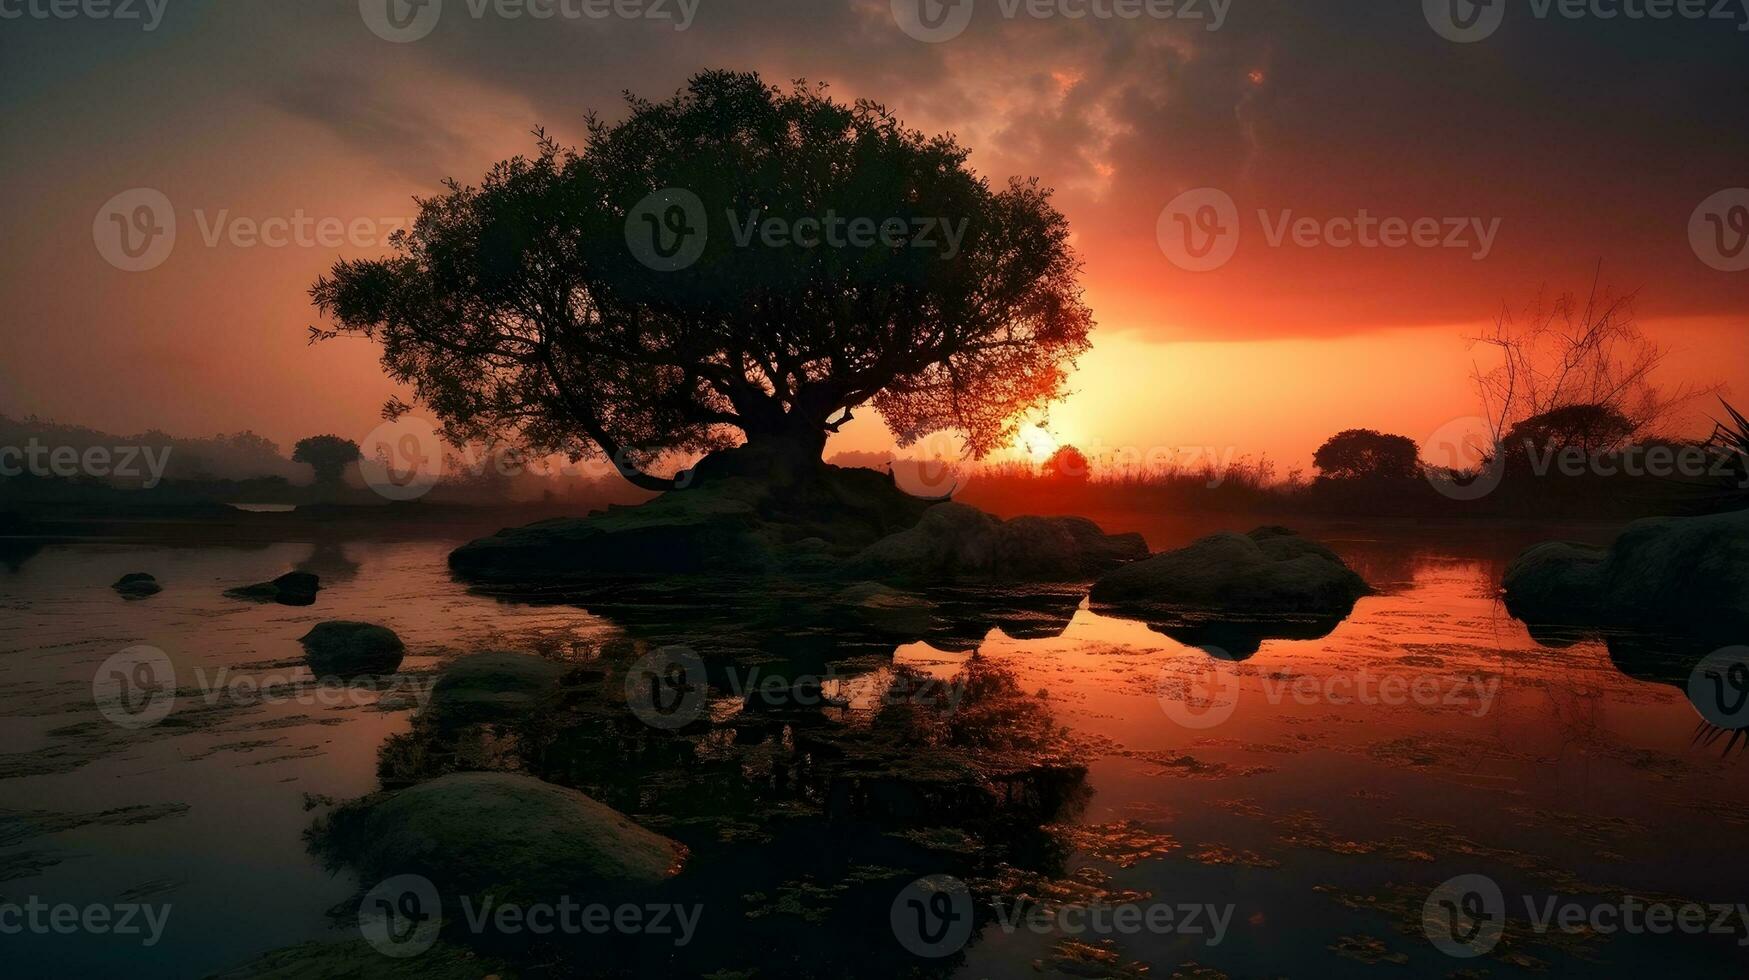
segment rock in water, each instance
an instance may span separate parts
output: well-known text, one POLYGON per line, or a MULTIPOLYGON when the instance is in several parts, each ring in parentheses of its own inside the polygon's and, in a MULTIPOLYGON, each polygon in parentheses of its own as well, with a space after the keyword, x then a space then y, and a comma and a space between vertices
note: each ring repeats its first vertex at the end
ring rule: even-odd
POLYGON ((448 775, 390 794, 359 800, 334 812, 318 835, 321 846, 357 869, 363 881, 377 881, 400 874, 422 874, 446 894, 492 895, 502 901, 549 901, 559 896, 593 896, 656 886, 678 872, 687 854, 681 844, 634 824, 629 818, 580 792, 519 774, 477 772, 448 775))
POLYGON ((530 654, 513 652, 485 652, 462 657, 449 665, 433 687, 427 712, 433 720, 450 725, 505 721, 533 711, 544 697, 556 691, 567 670, 563 665, 530 654))
POLYGON ((1582 624, 1594 619, 1602 588, 1602 567, 1608 555, 1607 549, 1572 542, 1547 542, 1533 546, 1522 553, 1508 566, 1503 579, 1508 611, 1517 618, 1542 624, 1582 624))
POLYGON ((379 625, 347 621, 322 622, 300 638, 311 670, 318 677, 348 678, 369 675, 393 673, 400 667, 405 651, 404 644, 392 630, 379 625))
POLYGON ((260 602, 275 602, 286 605, 299 606, 312 605, 320 588, 318 576, 304 572, 291 572, 267 582, 229 590, 224 594, 228 597, 260 602))
POLYGON ((1749 634, 1749 510, 1697 517, 1648 519, 1631 523, 1608 550, 1565 543, 1546 543, 1530 548, 1511 564, 1504 577, 1505 601, 1511 614, 1533 625, 1640 628, 1666 630, 1722 642, 1742 642, 1749 634))
POLYGON ((1222 532, 1200 539, 1189 546, 1117 568, 1097 580, 1090 594, 1096 605, 1165 607, 1249 616, 1347 616, 1358 599, 1372 591, 1331 549, 1280 527, 1264 527, 1245 534, 1222 532))
POLYGON ((916 526, 879 540, 845 563, 841 573, 855 578, 913 583, 940 583, 960 581, 1067 581, 1090 578, 1125 562, 1146 558, 1146 541, 1136 534, 1107 535, 1093 521, 1077 517, 1019 517, 1004 521, 968 505, 945 502, 929 509, 916 526))
POLYGON ((152 575, 147 573, 130 573, 121 577, 111 588, 128 600, 142 599, 160 593, 162 588, 152 575))

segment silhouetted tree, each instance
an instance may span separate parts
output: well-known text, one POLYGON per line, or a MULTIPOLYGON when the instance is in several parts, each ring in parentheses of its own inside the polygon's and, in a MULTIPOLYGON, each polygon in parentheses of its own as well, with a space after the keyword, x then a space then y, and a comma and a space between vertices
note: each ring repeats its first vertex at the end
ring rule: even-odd
POLYGON ((1314 454, 1314 463, 1323 478, 1338 480, 1357 480, 1361 479, 1392 480, 1414 479, 1420 472, 1419 450, 1416 443, 1407 437, 1382 433, 1369 429, 1349 429, 1332 436, 1314 454))
POLYGON ((1504 441, 1505 452, 1518 457, 1530 450, 1540 453, 1557 452, 1570 448, 1582 450, 1588 455, 1614 452, 1629 442, 1639 428, 1636 422, 1607 405, 1581 404, 1561 407, 1526 419, 1512 426, 1504 441))
POLYGON ((1045 476, 1053 478, 1081 482, 1086 482, 1090 476, 1090 465, 1084 454, 1077 448, 1071 445, 1066 445, 1057 449, 1045 462, 1043 467, 1045 476))
POLYGON ((292 460, 312 467, 317 485, 330 486, 338 485, 341 481, 345 466, 361 458, 360 447, 354 442, 331 434, 309 437, 295 444, 292 460))
POLYGON ((1632 294, 1618 295, 1601 283, 1601 269, 1583 300, 1569 292, 1550 302, 1540 295, 1517 319, 1503 311, 1490 331, 1470 340, 1497 349, 1501 362, 1490 370, 1475 367, 1472 375, 1496 441, 1510 443, 1512 428, 1563 409, 1594 410, 1628 422, 1630 426, 1622 441, 1655 430, 1683 405, 1720 387, 1686 384, 1667 391, 1654 379, 1668 352, 1644 336, 1636 323, 1632 294))
POLYGON ((451 182, 444 196, 421 201, 419 218, 392 258, 340 262, 311 288, 314 302, 337 326, 312 335, 361 334, 379 341, 389 375, 410 385, 453 439, 515 438, 534 452, 609 458, 637 485, 664 490, 674 483, 643 472, 665 454, 707 451, 744 441, 817 463, 826 437, 871 403, 903 446, 933 432, 955 431, 975 458, 1011 441, 1019 414, 1059 396, 1071 361, 1087 348, 1092 317, 1082 301, 1067 222, 1036 182, 1013 181, 997 192, 971 171, 956 140, 907 129, 877 103, 836 103, 819 88, 773 89, 751 74, 708 71, 666 102, 629 99, 629 117, 613 125, 591 116, 584 153, 562 150, 542 133, 535 156, 500 162, 475 189, 451 182))

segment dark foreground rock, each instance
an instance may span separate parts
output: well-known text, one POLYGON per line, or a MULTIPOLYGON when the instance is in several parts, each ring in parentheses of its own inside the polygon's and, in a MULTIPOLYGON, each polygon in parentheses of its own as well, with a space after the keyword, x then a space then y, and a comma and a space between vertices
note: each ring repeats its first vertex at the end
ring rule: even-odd
POLYGON ((121 577, 112 587, 118 594, 129 600, 143 599, 162 592, 162 587, 150 573, 130 573, 121 577))
POLYGON ((426 712, 430 719, 446 725, 456 725, 507 721, 532 712, 548 696, 556 692, 567 670, 564 666, 527 653, 509 652, 485 652, 462 657, 449 665, 434 685, 426 712))
POLYGON ((313 832, 320 851, 356 869, 362 881, 379 881, 395 875, 416 874, 430 879, 443 894, 491 895, 502 901, 542 901, 565 895, 594 895, 651 888, 677 874, 687 855, 684 846, 633 823, 628 817, 580 792, 519 774, 478 772, 448 775, 390 794, 367 797, 336 810, 313 832))
POLYGON ((1146 541, 1137 534, 1107 535, 1093 521, 1077 517, 1020 517, 1003 520, 961 503, 943 503, 929 509, 916 526, 876 542, 846 562, 841 573, 857 578, 912 583, 944 583, 960 581, 1065 581, 1090 578, 1124 563, 1147 557, 1146 541))
POLYGON ((1166 552, 1116 569, 1099 578, 1090 594, 1095 605, 1176 608, 1258 616, 1281 615, 1346 616, 1359 598, 1370 593, 1369 586, 1330 549, 1284 528, 1264 527, 1245 534, 1222 532, 1205 537, 1182 549, 1166 552))
POLYGON ((318 624, 299 640, 305 649, 308 663, 315 676, 347 678, 392 673, 398 670, 405 653, 404 643, 392 630, 379 625, 347 621, 330 621, 318 624))
POLYGON ((1608 550, 1570 543, 1546 543, 1529 548, 1510 565, 1502 581, 1509 613, 1535 626, 1657 629, 1733 643, 1749 638, 1749 510, 1700 517, 1647 519, 1631 524, 1608 550))
POLYGON ((1040 581, 1088 578, 1121 562, 1146 557, 1145 543, 1136 535, 1107 536, 1086 519, 1025 517, 1004 521, 964 505, 913 497, 898 489, 889 475, 863 469, 768 459, 746 447, 708 456, 692 473, 689 486, 634 507, 615 507, 587 518, 550 520, 471 542, 451 554, 450 567, 465 579, 484 585, 559 585, 621 577, 691 574, 773 575, 915 583, 965 580, 1040 581))
POLYGON ((224 592, 227 597, 259 602, 276 602, 284 605, 301 606, 312 605, 320 588, 318 575, 304 572, 290 572, 271 581, 233 589, 224 592))

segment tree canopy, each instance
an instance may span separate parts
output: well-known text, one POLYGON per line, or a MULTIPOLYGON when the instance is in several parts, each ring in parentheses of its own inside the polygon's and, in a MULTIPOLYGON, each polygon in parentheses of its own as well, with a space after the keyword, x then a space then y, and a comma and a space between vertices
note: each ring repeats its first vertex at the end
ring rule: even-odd
POLYGON ((873 102, 839 103, 817 87, 772 88, 752 74, 702 73, 666 102, 629 98, 626 118, 611 124, 591 114, 584 151, 565 150, 541 134, 535 155, 501 162, 476 187, 450 182, 444 195, 421 201, 415 226, 396 237, 393 257, 340 262, 311 288, 315 304, 335 325, 314 335, 356 334, 380 342, 384 367, 459 440, 510 436, 532 451, 611 460, 638 485, 665 490, 673 483, 645 472, 667 455, 705 452, 746 440, 817 461, 828 435, 870 404, 903 446, 933 432, 956 432, 977 458, 1011 440, 1018 415, 1061 396, 1072 360, 1087 348, 1092 315, 1083 302, 1067 222, 1036 182, 1013 180, 997 191, 967 167, 967 151, 950 136, 925 136, 873 102))
POLYGON ((317 484, 336 484, 340 482, 346 465, 358 460, 362 455, 358 443, 330 434, 309 437, 300 441, 295 445, 292 457, 293 462, 307 464, 313 468, 317 484))
POLYGON ((1372 429, 1349 429, 1332 436, 1314 454, 1314 464, 1324 478, 1345 480, 1362 479, 1413 479, 1420 474, 1419 448, 1414 441, 1405 436, 1385 434, 1372 429))

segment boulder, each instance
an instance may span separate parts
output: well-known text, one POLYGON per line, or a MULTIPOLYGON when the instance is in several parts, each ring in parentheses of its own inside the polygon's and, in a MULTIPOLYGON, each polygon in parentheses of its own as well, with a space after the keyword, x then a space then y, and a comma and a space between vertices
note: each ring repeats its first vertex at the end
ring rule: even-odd
POLYGON ((142 599, 160 593, 163 589, 151 574, 138 572, 124 575, 112 586, 114 590, 128 600, 142 599))
POLYGON ((1200 539, 1189 546, 1117 568, 1098 579, 1089 596, 1096 605, 1116 607, 1161 607, 1255 617, 1282 616, 1346 617, 1358 599, 1371 591, 1367 584, 1327 547, 1281 527, 1264 527, 1245 534, 1222 532, 1200 539))
POLYGON ((1508 566, 1503 578, 1508 611, 1517 618, 1542 624, 1584 625, 1595 617, 1602 588, 1603 565, 1608 555, 1607 549, 1572 542, 1547 542, 1533 546, 1522 553, 1508 566))
POLYGON ((427 712, 433 720, 452 725, 507 721, 532 712, 542 700, 556 691, 567 670, 563 665, 526 653, 500 651, 477 653, 460 658, 449 665, 433 686, 427 712))
POLYGON ((589 897, 644 889, 660 884, 678 872, 687 855, 684 846, 635 824, 626 816, 580 792, 521 774, 477 772, 448 775, 401 790, 348 804, 331 815, 316 837, 330 855, 354 867, 363 881, 378 881, 401 874, 424 875, 444 894, 491 895, 503 901, 549 901, 558 896, 589 897))
POLYGON ((400 667, 405 651, 404 644, 392 630, 379 625, 347 621, 330 621, 321 623, 300 638, 311 670, 318 677, 335 677, 344 678, 393 673, 400 667))
POLYGON ((1646 519, 1630 524, 1607 551, 1581 545, 1541 544, 1527 550, 1509 568, 1503 580, 1507 608, 1514 616, 1534 624, 1582 625, 1587 627, 1652 629, 1735 644, 1749 637, 1749 510, 1696 517, 1646 519))
POLYGON ((1005 521, 961 503, 943 503, 929 509, 915 526, 877 541, 845 563, 842 574, 870 580, 930 583, 965 581, 1066 581, 1089 578, 1122 563, 1147 557, 1145 541, 1137 534, 1107 535, 1091 520, 1077 517, 1020 517, 1005 521))
POLYGON ((847 587, 834 596, 834 602, 850 620, 879 634, 910 638, 923 636, 930 631, 935 613, 935 605, 924 597, 899 591, 876 582, 864 581, 847 587))
POLYGON ((259 602, 275 602, 286 605, 299 606, 312 605, 320 588, 318 576, 307 572, 290 572, 271 581, 229 590, 224 594, 228 597, 259 602))

